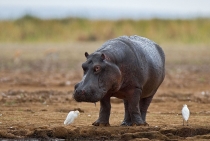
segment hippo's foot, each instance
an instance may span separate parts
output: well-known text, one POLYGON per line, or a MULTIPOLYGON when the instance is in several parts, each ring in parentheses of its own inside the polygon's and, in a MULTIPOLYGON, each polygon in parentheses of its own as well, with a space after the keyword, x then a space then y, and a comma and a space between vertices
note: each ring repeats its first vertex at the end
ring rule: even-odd
POLYGON ((149 124, 145 122, 143 123, 135 123, 123 121, 121 124, 121 126, 149 126, 149 124))
POLYGON ((110 126, 109 122, 105 123, 103 123, 98 120, 97 120, 93 123, 92 124, 92 125, 97 126, 110 126))
POLYGON ((133 115, 132 125, 130 126, 149 126, 149 124, 142 120, 141 116, 140 116, 136 114, 133 115))
POLYGON ((126 121, 124 120, 121 124, 121 126, 131 126, 132 124, 132 122, 130 121, 126 121))
POLYGON ((149 126, 149 124, 145 122, 143 123, 132 123, 131 127, 132 126, 149 126))
POLYGON ((135 120, 132 121, 130 117, 126 117, 126 120, 125 118, 121 124, 121 126, 149 126, 149 124, 142 120, 141 117, 135 116, 137 118, 132 118, 135 120))

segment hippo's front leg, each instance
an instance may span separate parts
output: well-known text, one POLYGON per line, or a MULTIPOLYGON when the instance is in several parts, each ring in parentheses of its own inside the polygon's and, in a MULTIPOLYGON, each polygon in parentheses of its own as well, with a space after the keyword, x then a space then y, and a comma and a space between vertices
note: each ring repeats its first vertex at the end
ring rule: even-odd
POLYGON ((132 124, 130 114, 128 108, 128 100, 124 99, 124 105, 125 113, 123 123, 122 121, 121 126, 131 126, 132 124))
POLYGON ((142 90, 138 88, 133 89, 135 90, 130 90, 128 93, 127 99, 128 101, 128 109, 130 116, 132 124, 133 125, 138 125, 136 126, 145 125, 145 123, 142 118, 141 115, 139 107, 140 97, 140 96, 142 92, 142 90))
POLYGON ((109 125, 110 110, 111 110, 110 97, 106 96, 104 98, 100 100, 100 107, 99 118, 91 125, 98 126, 109 126, 110 124, 109 125))

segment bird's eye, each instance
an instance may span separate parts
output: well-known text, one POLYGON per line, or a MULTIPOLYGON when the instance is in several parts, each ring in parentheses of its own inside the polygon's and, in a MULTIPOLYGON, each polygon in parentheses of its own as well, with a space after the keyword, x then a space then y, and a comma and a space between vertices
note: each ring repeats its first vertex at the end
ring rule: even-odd
POLYGON ((101 70, 101 66, 98 65, 94 67, 94 72, 99 72, 101 70))

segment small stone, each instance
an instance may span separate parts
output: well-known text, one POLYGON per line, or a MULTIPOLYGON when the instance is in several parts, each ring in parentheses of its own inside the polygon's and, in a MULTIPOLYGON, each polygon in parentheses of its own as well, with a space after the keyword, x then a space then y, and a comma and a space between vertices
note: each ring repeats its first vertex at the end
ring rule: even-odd
POLYGON ((201 95, 205 95, 205 91, 203 91, 202 90, 201 95))
POLYGON ((71 85, 71 81, 66 81, 65 84, 67 86, 71 85))

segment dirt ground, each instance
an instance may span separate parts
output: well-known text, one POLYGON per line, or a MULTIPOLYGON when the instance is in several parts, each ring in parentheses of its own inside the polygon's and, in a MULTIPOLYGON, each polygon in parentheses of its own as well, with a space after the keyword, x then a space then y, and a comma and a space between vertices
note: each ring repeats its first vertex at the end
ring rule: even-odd
MULTIPOLYGON (((210 66, 207 61, 206 57, 198 63, 194 64, 185 62, 188 56, 176 57, 181 60, 170 61, 171 57, 177 58, 169 54, 174 51, 166 48, 166 54, 169 60, 166 66, 166 76, 164 81, 155 96, 148 110, 147 119, 149 126, 120 127, 124 114, 124 110, 122 100, 114 98, 112 98, 112 105, 110 121, 110 127, 95 127, 91 125, 98 117, 100 106, 99 101, 95 105, 91 103, 78 103, 72 99, 72 94, 74 90, 74 85, 81 80, 81 72, 80 68, 63 71, 50 71, 52 72, 32 70, 28 71, 14 70, 0 70, 0 139, 25 139, 44 140, 49 139, 60 140, 64 139, 75 140, 210 140, 210 66), (80 110, 80 115, 73 124, 66 126, 63 123, 70 110, 80 110), (187 104, 190 110, 189 126, 183 126, 181 111, 183 104, 187 104)), ((203 50, 204 54, 209 54, 209 50, 203 50)), ((190 57, 193 59, 194 54, 190 57)))

